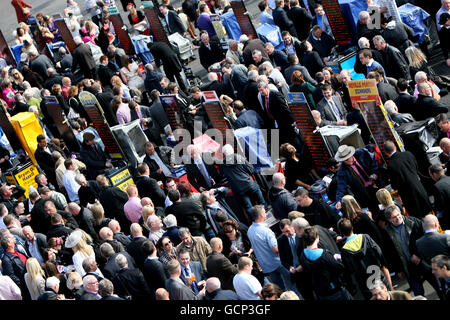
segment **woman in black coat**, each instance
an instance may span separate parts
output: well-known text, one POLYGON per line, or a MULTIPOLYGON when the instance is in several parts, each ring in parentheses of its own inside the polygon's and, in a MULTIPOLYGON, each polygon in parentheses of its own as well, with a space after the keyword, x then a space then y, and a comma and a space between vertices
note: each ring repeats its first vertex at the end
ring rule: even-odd
POLYGON ((312 162, 304 156, 300 155, 297 151, 295 147, 288 143, 283 143, 280 148, 280 155, 286 158, 285 170, 286 174, 286 190, 295 190, 299 185, 307 189, 307 190, 311 190, 311 185, 319 178, 312 166, 312 162))
POLYGON ((241 256, 250 256, 253 252, 250 241, 247 235, 247 231, 239 227, 238 223, 235 220, 229 219, 223 222, 222 228, 224 235, 222 238, 223 242, 223 254, 234 264, 236 264, 241 256))

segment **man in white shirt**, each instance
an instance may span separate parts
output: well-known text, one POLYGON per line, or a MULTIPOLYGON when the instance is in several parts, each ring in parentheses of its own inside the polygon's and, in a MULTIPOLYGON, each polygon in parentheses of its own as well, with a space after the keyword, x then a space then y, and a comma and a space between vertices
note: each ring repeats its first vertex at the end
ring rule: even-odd
POLYGON ((76 167, 72 159, 68 159, 64 161, 64 165, 66 169, 66 172, 64 173, 63 180, 63 184, 66 191, 71 202, 79 202, 78 191, 81 186, 75 181, 75 177, 76 175, 75 171, 76 167))
POLYGON ((239 273, 234 276, 233 281, 233 286, 237 294, 241 300, 261 300, 261 293, 262 287, 259 281, 251 274, 253 265, 253 263, 251 259, 247 257, 241 257, 238 262, 238 267, 239 273))

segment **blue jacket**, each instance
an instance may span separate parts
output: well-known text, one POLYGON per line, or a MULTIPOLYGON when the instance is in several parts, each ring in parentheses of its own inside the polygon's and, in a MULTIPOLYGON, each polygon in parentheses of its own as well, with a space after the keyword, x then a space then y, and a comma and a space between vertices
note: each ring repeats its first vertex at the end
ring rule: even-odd
MULTIPOLYGON (((347 189, 349 186, 354 194, 355 198, 361 205, 368 202, 368 196, 365 190, 358 181, 353 178, 350 167, 342 163, 342 164, 338 171, 338 183, 336 197, 336 201, 339 202, 341 201, 343 196, 347 194, 347 189)), ((372 158, 369 152, 365 149, 356 149, 354 156, 364 169, 369 176, 373 174, 378 175, 378 165, 377 161, 372 158)))
POLYGON ((237 119, 234 124, 235 129, 243 128, 244 127, 249 126, 258 129, 262 129, 264 125, 264 121, 263 120, 256 111, 243 109, 237 116, 237 119))

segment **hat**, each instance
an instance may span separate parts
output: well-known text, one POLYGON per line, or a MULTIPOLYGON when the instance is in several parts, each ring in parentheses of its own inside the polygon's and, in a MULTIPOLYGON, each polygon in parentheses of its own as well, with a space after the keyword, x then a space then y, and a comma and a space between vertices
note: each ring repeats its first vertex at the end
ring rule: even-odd
POLYGON ((28 56, 28 54, 26 53, 22 53, 20 57, 20 62, 25 62, 27 60, 28 56))
POLYGON ((446 23, 449 18, 450 20, 450 14, 446 12, 444 13, 442 13, 439 20, 439 24, 442 25, 446 23))
POLYGON ((248 41, 249 39, 247 35, 246 34, 242 34, 239 39, 240 44, 241 43, 244 43, 248 41))
POLYGON ((82 237, 82 235, 81 231, 77 230, 78 231, 74 231, 67 237, 65 245, 66 248, 72 248, 78 244, 82 237))
POLYGON ((348 159, 353 156, 355 152, 355 148, 351 146, 343 145, 339 146, 339 147, 335 156, 336 161, 341 162, 342 162, 348 159))

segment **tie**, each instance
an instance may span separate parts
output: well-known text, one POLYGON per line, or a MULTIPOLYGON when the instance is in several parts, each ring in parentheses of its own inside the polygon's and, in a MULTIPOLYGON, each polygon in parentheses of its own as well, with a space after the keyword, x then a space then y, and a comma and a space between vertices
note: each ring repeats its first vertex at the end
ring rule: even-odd
POLYGON ((339 109, 335 103, 332 98, 329 101, 330 106, 331 106, 334 111, 335 115, 336 113, 337 120, 342 120, 342 114, 339 109))
POLYGON ((366 188, 368 186, 372 183, 371 182, 370 178, 362 166, 355 160, 355 161, 351 166, 351 167, 360 178, 366 188))
POLYGON ((290 246, 293 258, 293 262, 295 268, 296 267, 300 264, 299 263, 295 248, 295 241, 293 237, 289 237, 288 239, 289 239, 290 246))
POLYGON ((211 187, 211 182, 209 178, 209 174, 208 174, 203 162, 204 161, 200 161, 202 162, 197 165, 204 178, 205 181, 208 187, 211 187))
POLYGON ((266 111, 269 117, 274 121, 275 121, 270 111, 269 106, 269 96, 266 96, 265 99, 265 105, 266 111))
MULTIPOLYGON (((199 291, 197 285, 196 286, 196 281, 193 281, 191 285, 191 287, 195 294, 197 295, 199 291)), ((190 274, 187 267, 183 268, 185 269, 185 274, 186 278, 189 278, 190 276, 190 274)))

